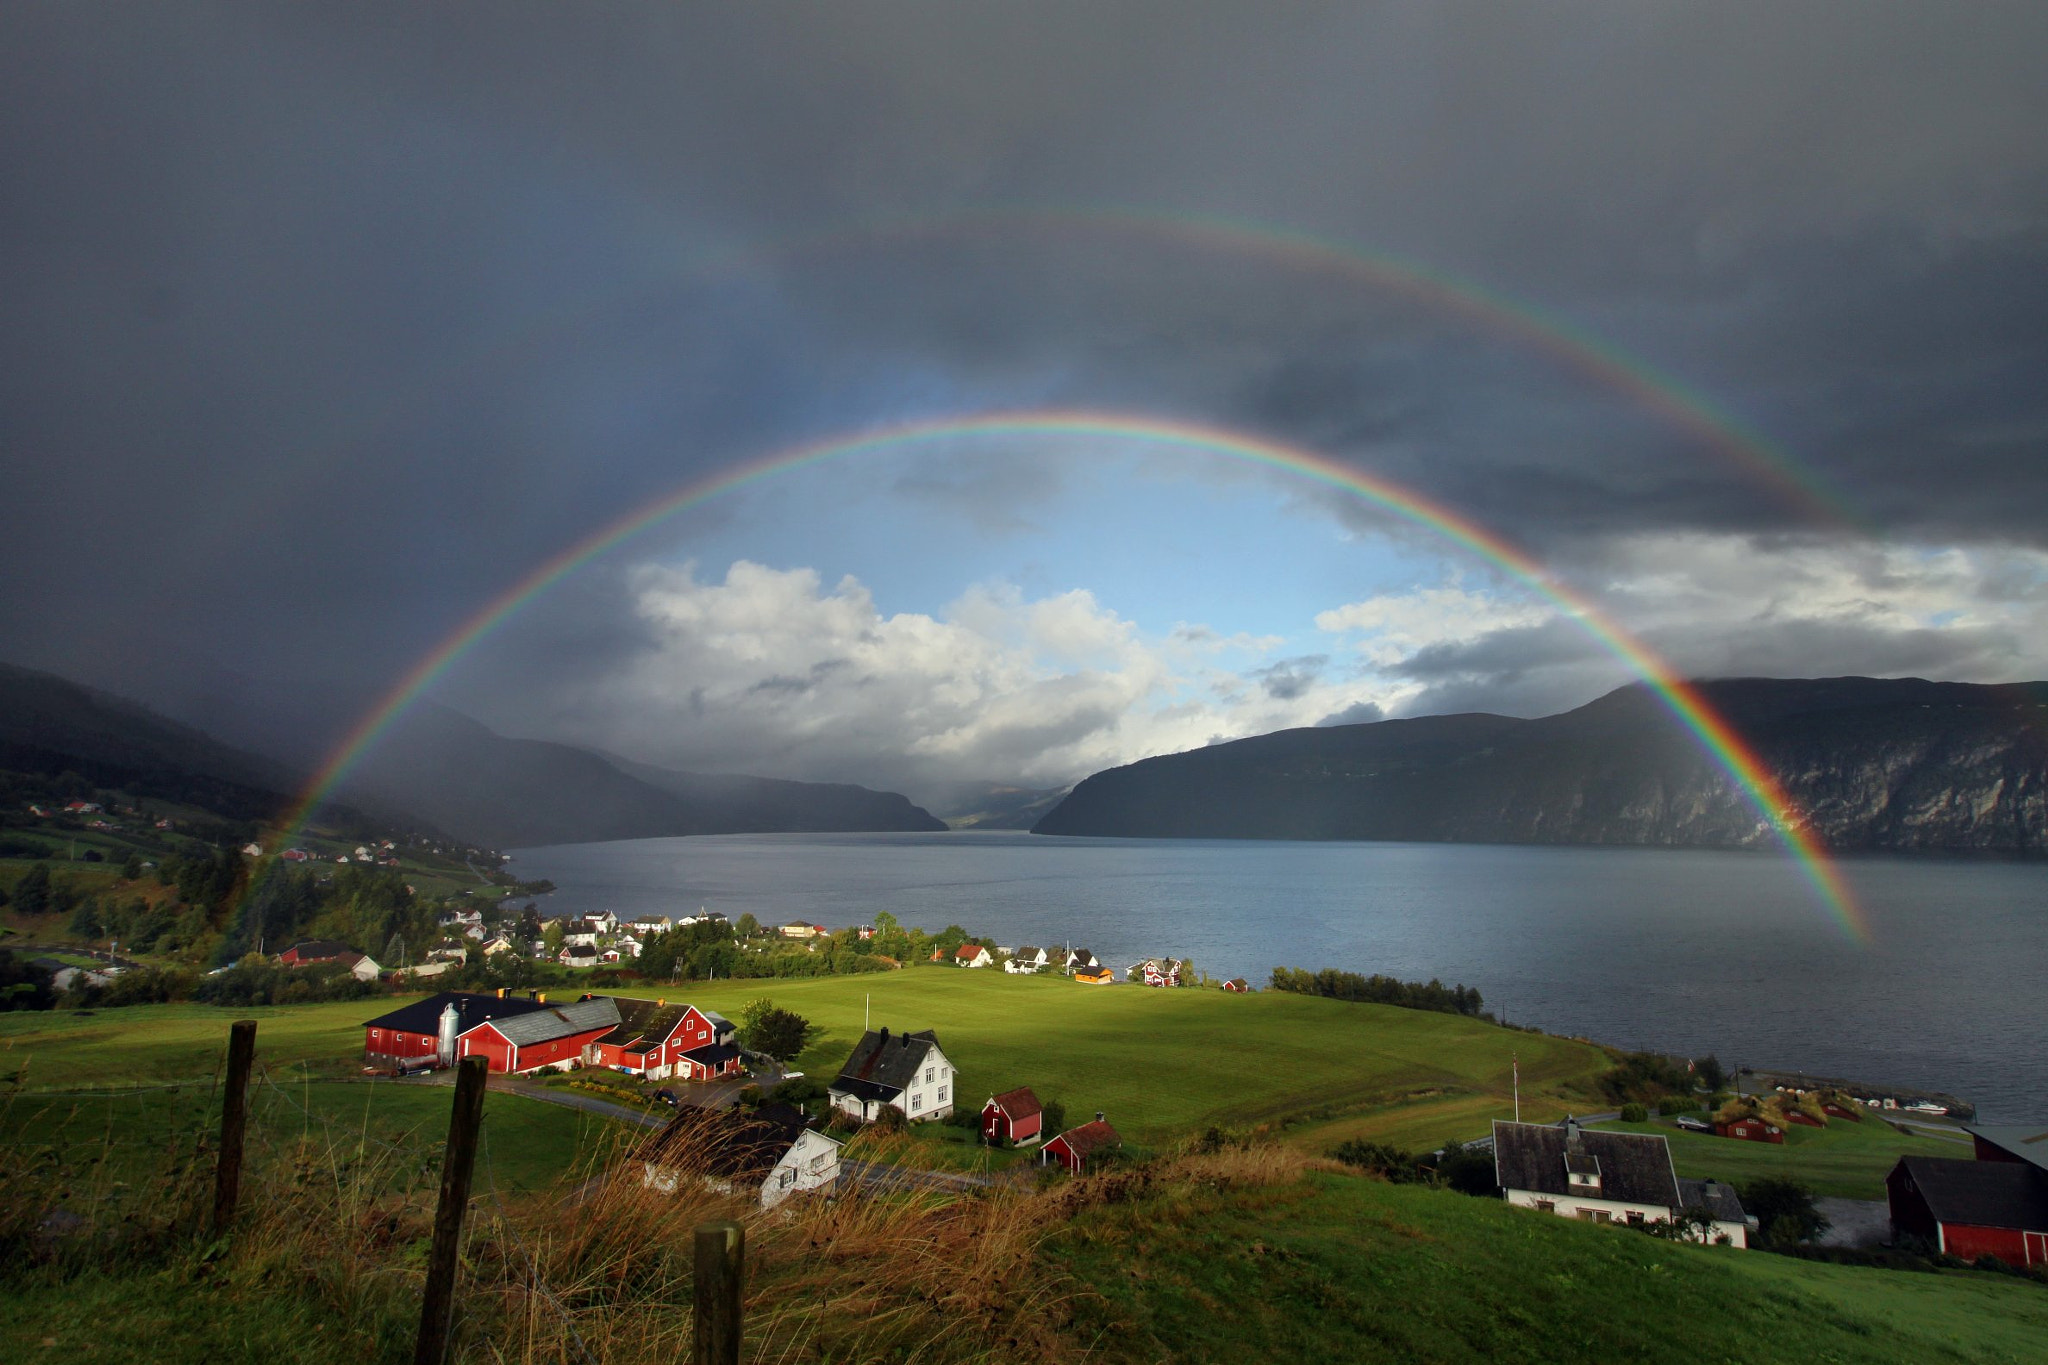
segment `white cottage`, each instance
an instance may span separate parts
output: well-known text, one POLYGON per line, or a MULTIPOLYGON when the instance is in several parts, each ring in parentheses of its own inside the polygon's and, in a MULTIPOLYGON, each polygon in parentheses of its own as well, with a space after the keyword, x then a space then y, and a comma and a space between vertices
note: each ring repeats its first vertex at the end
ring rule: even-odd
POLYGON ((1675 1175, 1666 1141, 1663 1136, 1590 1130, 1569 1117, 1556 1126, 1497 1121, 1493 1123, 1496 1181, 1510 1205, 1592 1222, 1632 1224, 1672 1221, 1689 1208, 1705 1208, 1713 1219, 1704 1240, 1746 1248, 1749 1224, 1732 1187, 1712 1181, 1680 1181, 1675 1175))
POLYGON ((828 1091, 832 1107, 864 1122, 878 1118, 884 1109, 896 1108, 911 1122, 944 1118, 953 1108, 954 1070, 932 1030, 893 1035, 886 1028, 865 1033, 828 1091))
POLYGON ((763 1209, 772 1209, 795 1194, 834 1190, 838 1178, 839 1142, 811 1128, 801 1112, 784 1105, 767 1105, 753 1111, 686 1108, 634 1154, 633 1161, 640 1166, 642 1187, 673 1194, 682 1182, 694 1179, 715 1192, 757 1198, 763 1209))

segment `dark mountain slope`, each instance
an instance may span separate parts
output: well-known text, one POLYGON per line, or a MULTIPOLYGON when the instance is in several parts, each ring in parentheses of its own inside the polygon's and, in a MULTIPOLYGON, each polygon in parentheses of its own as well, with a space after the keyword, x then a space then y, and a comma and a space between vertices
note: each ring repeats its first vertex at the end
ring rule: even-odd
MULTIPOLYGON (((1282 732, 1151 760, 1094 775, 1034 827, 1045 834, 1741 846, 1771 841, 1771 832, 1725 772, 1646 687, 1618 690, 1570 713, 1534 720, 1468 714, 1282 732)), ((1701 688, 1759 755, 1830 846, 1851 849, 1966 849, 2038 851, 2048 848, 2048 683, 2002 686, 1846 678, 1819 680, 1736 679, 1705 683, 1701 688)))
POLYGON ((614 758, 613 763, 631 776, 693 803, 714 827, 704 832, 798 832, 935 831, 947 826, 899 793, 877 791, 851 784, 814 783, 730 774, 705 774, 676 771, 614 758))

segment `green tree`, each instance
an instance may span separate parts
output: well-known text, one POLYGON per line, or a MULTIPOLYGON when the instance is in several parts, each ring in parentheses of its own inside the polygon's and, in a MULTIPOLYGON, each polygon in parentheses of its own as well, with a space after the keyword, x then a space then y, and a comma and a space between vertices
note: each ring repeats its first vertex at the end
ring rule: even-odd
POLYGON ((814 1030, 808 1020, 792 1011, 778 1007, 771 1007, 756 1018, 742 1034, 742 1041, 749 1048, 783 1062, 792 1060, 801 1053, 814 1030))
POLYGON ((121 874, 123 879, 132 882, 140 879, 142 872, 141 860, 138 855, 131 854, 126 860, 123 865, 121 874))
POLYGON ((738 937, 744 939, 758 937, 762 932, 762 927, 752 912, 745 912, 734 926, 734 930, 738 937))
POLYGON ((50 908, 50 873, 46 863, 36 862, 17 884, 14 893, 14 903, 21 914, 40 915, 50 908))
POLYGON ((1720 1091, 1726 1082, 1726 1074, 1723 1066, 1712 1053, 1694 1062, 1694 1074, 1698 1084, 1710 1091, 1720 1091))
POLYGON ((548 955, 552 957, 559 955, 564 945, 566 931, 563 922, 559 919, 549 921, 542 933, 542 942, 548 955))
POLYGON ((1815 1240, 1830 1227, 1830 1221, 1817 1210, 1814 1191, 1798 1181, 1783 1177, 1765 1176, 1751 1182, 1740 1190, 1741 1200, 1747 1211, 1758 1219, 1760 1236, 1768 1247, 1788 1247, 1815 1240))

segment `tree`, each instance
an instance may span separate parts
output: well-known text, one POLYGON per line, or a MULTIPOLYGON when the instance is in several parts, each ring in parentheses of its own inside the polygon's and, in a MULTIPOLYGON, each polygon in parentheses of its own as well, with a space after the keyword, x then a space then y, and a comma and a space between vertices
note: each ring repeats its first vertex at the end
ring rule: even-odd
POLYGON ((762 927, 752 912, 747 912, 742 914, 734 927, 736 935, 743 939, 757 937, 762 933, 762 927))
POLYGON ((563 922, 559 919, 549 921, 542 932, 542 941, 548 956, 558 956, 563 947, 566 933, 563 922))
POLYGON ((1066 1110, 1063 1102, 1055 1098, 1042 1101, 1042 1120, 1041 1131, 1048 1141, 1065 1130, 1066 1124, 1066 1110))
POLYGON ((1830 1227, 1830 1221, 1816 1209, 1814 1190, 1797 1181, 1783 1177, 1765 1176, 1751 1182, 1740 1190, 1741 1200, 1747 1211, 1758 1219, 1760 1236, 1768 1247, 1788 1247, 1815 1240, 1830 1227))
POLYGON ((131 854, 124 862, 121 875, 124 880, 131 881, 139 880, 142 874, 141 860, 138 855, 131 854))
POLYGON ((48 911, 50 904, 50 873, 46 863, 36 862, 17 884, 14 893, 14 903, 21 914, 38 915, 48 911))
POLYGON ((751 1049, 783 1062, 792 1060, 801 1053, 813 1030, 808 1020, 792 1011, 778 1007, 771 1007, 758 1017, 742 1035, 742 1041, 751 1049))
POLYGON ((1456 1141, 1448 1141, 1436 1160, 1435 1177, 1437 1183, 1466 1194, 1485 1197, 1497 1197, 1499 1192, 1495 1179, 1495 1166, 1491 1155, 1482 1151, 1469 1150, 1456 1141))
POLYGON ((1699 1085, 1712 1092, 1722 1089, 1726 1080, 1726 1074, 1723 1066, 1712 1053, 1694 1062, 1694 1073, 1699 1085))

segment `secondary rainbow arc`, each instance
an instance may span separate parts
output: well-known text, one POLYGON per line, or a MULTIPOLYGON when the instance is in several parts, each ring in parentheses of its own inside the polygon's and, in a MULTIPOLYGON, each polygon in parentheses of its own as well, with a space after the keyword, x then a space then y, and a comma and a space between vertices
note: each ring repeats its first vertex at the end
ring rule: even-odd
POLYGON ((1797 808, 1754 750, 1695 686, 1591 601, 1555 579, 1528 554, 1491 531, 1412 490, 1307 450, 1216 427, 1114 413, 1033 410, 926 419, 785 448, 691 483, 587 536, 544 561, 483 607, 411 668, 388 695, 347 734, 283 820, 289 840, 395 720, 478 641, 563 577, 682 510, 760 480, 823 462, 892 448, 982 436, 1071 436, 1115 439, 1236 457, 1347 490, 1496 564, 1554 603, 1651 687, 1666 709, 1698 740, 1770 826, 1832 916, 1855 942, 1868 942, 1868 931, 1856 900, 1797 808))

